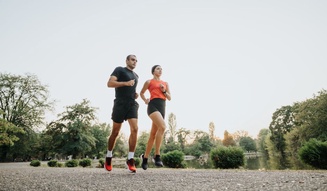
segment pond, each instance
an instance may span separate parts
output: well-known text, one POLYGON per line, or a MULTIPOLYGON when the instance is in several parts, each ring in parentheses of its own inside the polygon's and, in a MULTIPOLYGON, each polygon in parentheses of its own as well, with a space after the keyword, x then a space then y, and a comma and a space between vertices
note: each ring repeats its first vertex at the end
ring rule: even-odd
MULTIPOLYGON (((264 158, 266 157, 258 156, 253 156, 249 157, 245 157, 244 166, 242 166, 246 169, 252 170, 265 169, 269 169, 267 168, 268 166, 267 159, 264 158)), ((214 167, 210 159, 205 160, 201 159, 194 159, 192 160, 185 160, 187 167, 187 168, 204 169, 210 169, 214 168, 214 167)))

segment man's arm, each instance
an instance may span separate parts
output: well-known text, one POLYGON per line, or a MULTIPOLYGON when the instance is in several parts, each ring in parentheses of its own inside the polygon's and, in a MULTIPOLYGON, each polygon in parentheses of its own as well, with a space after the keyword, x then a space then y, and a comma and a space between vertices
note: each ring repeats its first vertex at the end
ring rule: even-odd
POLYGON ((121 82, 117 81, 117 77, 115 76, 110 76, 110 77, 107 83, 107 87, 111 87, 113 88, 125 86, 133 86, 135 84, 135 80, 125 81, 127 82, 121 82))

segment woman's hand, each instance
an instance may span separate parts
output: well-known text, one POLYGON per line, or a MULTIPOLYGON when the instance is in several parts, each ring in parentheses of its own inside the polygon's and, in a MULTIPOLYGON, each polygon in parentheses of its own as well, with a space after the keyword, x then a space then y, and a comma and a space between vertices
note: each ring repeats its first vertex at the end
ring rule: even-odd
POLYGON ((163 93, 167 91, 166 90, 163 84, 160 84, 160 88, 163 93))
POLYGON ((147 99, 144 101, 146 105, 147 104, 150 102, 150 99, 147 99))

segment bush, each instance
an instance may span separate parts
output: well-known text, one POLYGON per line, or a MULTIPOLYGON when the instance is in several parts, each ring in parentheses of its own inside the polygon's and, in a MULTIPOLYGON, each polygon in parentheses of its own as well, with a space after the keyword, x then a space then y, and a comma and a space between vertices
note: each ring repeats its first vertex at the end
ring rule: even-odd
POLYGON ((83 167, 90 166, 91 166, 92 161, 90 160, 92 159, 86 158, 84 159, 83 159, 79 161, 79 165, 83 167))
POLYGON ((311 139, 303 145, 299 150, 299 155, 301 160, 305 163, 313 167, 320 169, 327 169, 327 142, 318 141, 317 139, 311 139))
POLYGON ((171 168, 184 168, 186 167, 186 163, 184 161, 184 153, 182 151, 174 150, 162 155, 162 160, 165 166, 167 166, 171 168))
POLYGON ((74 159, 72 160, 66 161, 65 164, 66 167, 77 167, 78 165, 78 160, 74 159))
POLYGON ((135 164, 135 166, 140 166, 141 162, 141 159, 137 157, 138 158, 134 158, 135 164))
POLYGON ((37 167, 41 165, 40 161, 38 160, 32 160, 30 164, 30 166, 37 167))
POLYGON ((104 168, 104 160, 105 159, 101 158, 99 159, 99 163, 97 167, 100 168, 104 168))
POLYGON ((213 149, 210 153, 210 157, 212 161, 215 168, 229 169, 234 168, 239 168, 239 167, 244 165, 244 154, 242 149, 238 147, 218 147, 220 148, 213 149))
POLYGON ((58 165, 58 161, 56 160, 51 160, 46 164, 50 167, 57 167, 58 165))

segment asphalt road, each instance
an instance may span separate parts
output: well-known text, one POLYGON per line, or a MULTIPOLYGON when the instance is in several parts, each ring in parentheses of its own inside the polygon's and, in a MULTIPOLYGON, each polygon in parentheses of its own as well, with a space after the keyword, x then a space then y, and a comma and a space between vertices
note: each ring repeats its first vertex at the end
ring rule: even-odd
POLYGON ((273 171, 246 170, 190 169, 149 168, 145 171, 139 167, 136 173, 129 173, 127 169, 119 168, 115 168, 110 173, 101 168, 90 167, 84 168, 80 167, 70 168, 65 167, 59 168, 48 167, 44 164, 39 167, 32 167, 27 163, 0 163, 0 191, 40 190, 63 191, 78 190, 92 191, 95 190, 146 190, 156 191, 193 190, 217 191, 222 190, 292 190, 296 191, 303 190, 312 190, 327 191, 327 171, 320 170, 314 171, 308 171, 304 170, 298 171, 293 170, 273 171))

